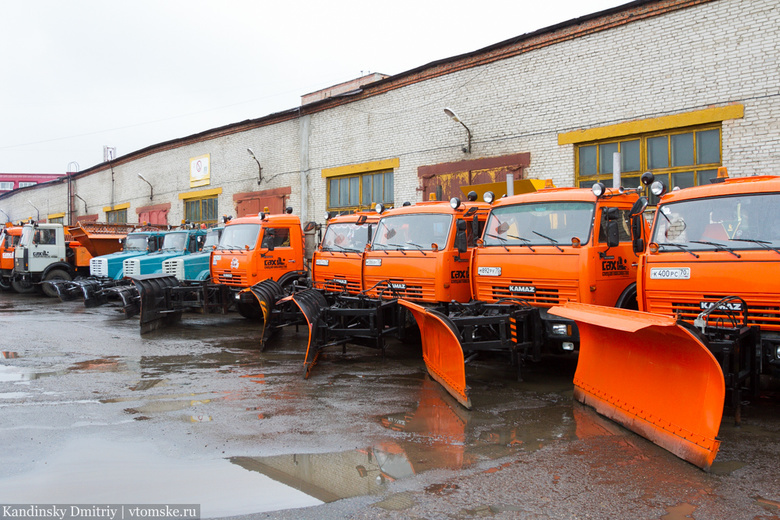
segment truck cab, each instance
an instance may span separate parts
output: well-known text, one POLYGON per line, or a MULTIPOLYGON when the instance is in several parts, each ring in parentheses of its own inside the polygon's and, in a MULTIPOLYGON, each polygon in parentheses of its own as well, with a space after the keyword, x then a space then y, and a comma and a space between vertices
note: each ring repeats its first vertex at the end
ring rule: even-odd
POLYGON ((671 191, 660 198, 644 255, 640 262, 638 280, 639 308, 644 311, 674 316, 692 324, 698 315, 726 296, 738 296, 743 301, 727 303, 728 308, 711 310, 710 318, 728 323, 744 311, 742 302, 747 305, 747 323, 760 327, 762 371, 780 378, 780 279, 776 274, 780 266, 780 176, 754 176, 732 179, 721 177, 721 182, 671 191))
MULTIPOLYGON (((232 219, 225 227, 218 245, 211 254, 211 278, 213 283, 225 285, 238 292, 265 280, 274 280, 283 286, 306 274, 304 236, 299 217, 291 214, 292 208, 288 208, 286 213, 273 215, 265 213, 232 219)), ((257 299, 250 293, 237 293, 236 306, 241 315, 250 318, 259 318, 261 314, 257 299)))
POLYGON ((569 302, 580 302, 613 307, 636 308, 636 292, 635 285, 638 257, 632 246, 629 214, 640 196, 634 191, 626 192, 609 189, 599 196, 584 188, 547 188, 536 192, 501 198, 492 206, 483 237, 473 255, 472 286, 474 299, 490 303, 521 301, 538 308, 545 327, 545 336, 565 351, 575 350, 578 340, 577 331, 572 322, 547 313, 546 309, 569 302))
POLYGON ((415 302, 435 304, 453 302, 468 302, 471 298, 469 265, 474 244, 483 226, 489 210, 488 204, 471 200, 463 202, 456 198, 449 202, 439 201, 429 201, 387 210, 382 215, 378 223, 369 249, 364 256, 363 285, 368 296, 386 299, 401 298, 415 302))
POLYGON ((124 276, 133 276, 153 274, 163 273, 163 262, 169 259, 199 252, 206 238, 206 231, 202 229, 184 229, 165 233, 159 250, 149 254, 125 259, 123 263, 124 276))
POLYGON ((365 247, 371 240, 374 229, 381 216, 375 212, 360 212, 351 214, 334 216, 327 221, 327 226, 319 247, 314 251, 312 265, 312 279, 313 287, 327 292, 356 294, 363 290, 362 280, 363 258, 365 247))
MULTIPOLYGON (((11 283, 13 288, 18 292, 23 293, 32 292, 40 282, 54 280, 70 280, 78 274, 85 273, 91 256, 78 242, 66 242, 65 230, 62 224, 45 224, 32 223, 23 225, 21 237, 14 251, 14 266, 11 283)), ((56 291, 44 285, 42 289, 47 296, 53 297, 57 296, 56 291)))
POLYGON ((129 233, 125 238, 123 244, 123 250, 113 253, 92 258, 90 261, 90 275, 97 278, 109 278, 113 280, 121 280, 124 276, 124 261, 127 259, 149 254, 158 250, 162 244, 164 233, 160 231, 139 231, 129 233))
POLYGON ((206 281, 210 279, 210 263, 211 253, 218 245, 224 226, 208 229, 201 250, 195 253, 166 259, 163 262, 162 272, 174 276, 181 281, 206 281))

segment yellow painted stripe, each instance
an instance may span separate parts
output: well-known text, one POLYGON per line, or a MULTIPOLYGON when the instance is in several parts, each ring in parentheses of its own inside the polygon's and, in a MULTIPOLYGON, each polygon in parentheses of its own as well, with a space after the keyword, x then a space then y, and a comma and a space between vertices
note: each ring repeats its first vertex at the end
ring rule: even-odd
POLYGON ((375 161, 332 168, 326 168, 322 170, 322 177, 325 178, 363 173, 375 171, 385 170, 398 168, 400 164, 400 158, 394 158, 385 160, 375 161))
POLYGON ((214 188, 216 189, 202 190, 193 192, 181 193, 178 196, 178 198, 183 200, 188 199, 210 197, 208 196, 220 195, 222 192, 222 188, 214 188))
POLYGON ((733 104, 722 107, 711 108, 684 113, 622 123, 601 127, 558 134, 558 145, 581 143, 624 136, 698 125, 744 117, 744 104, 733 104))
POLYGON ((59 213, 51 214, 47 215, 47 220, 58 218, 61 218, 65 216, 65 212, 63 212, 59 213))
POLYGON ((130 203, 122 203, 124 204, 119 204, 112 207, 113 206, 108 206, 103 208, 104 213, 105 212, 114 211, 118 210, 127 209, 130 207, 130 203))

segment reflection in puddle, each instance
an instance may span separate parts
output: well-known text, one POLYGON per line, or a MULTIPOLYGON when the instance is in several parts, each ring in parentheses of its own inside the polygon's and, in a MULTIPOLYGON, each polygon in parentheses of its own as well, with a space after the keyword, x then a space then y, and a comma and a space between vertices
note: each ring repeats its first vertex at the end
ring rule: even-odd
POLYGON ((30 381, 45 377, 52 376, 63 375, 68 372, 64 370, 41 372, 36 372, 30 369, 20 367, 4 365, 0 365, 0 382, 15 382, 30 381))
POLYGON ((40 503, 107 504, 130 503, 160 504, 164 503, 201 504, 202 517, 219 517, 312 506, 321 503, 314 498, 257 473, 246 471, 224 460, 179 460, 158 452, 152 444, 144 442, 116 442, 95 438, 72 439, 59 452, 43 458, 44 464, 26 473, 0 478, 0 503, 40 503))
MULTIPOLYGON (((613 434, 598 416, 581 411, 572 411, 572 404, 546 406, 540 402, 538 406, 504 411, 499 418, 465 410, 446 395, 436 383, 426 379, 420 382, 417 406, 413 411, 379 417, 378 422, 389 431, 403 433, 364 449, 327 453, 292 454, 264 457, 232 457, 230 461, 244 468, 261 473, 325 502, 377 493, 387 483, 435 469, 460 470, 481 461, 498 459, 515 453, 533 451, 548 443, 583 436, 613 434)), ((449 488, 431 488, 427 492, 445 494, 454 490, 449 488)))

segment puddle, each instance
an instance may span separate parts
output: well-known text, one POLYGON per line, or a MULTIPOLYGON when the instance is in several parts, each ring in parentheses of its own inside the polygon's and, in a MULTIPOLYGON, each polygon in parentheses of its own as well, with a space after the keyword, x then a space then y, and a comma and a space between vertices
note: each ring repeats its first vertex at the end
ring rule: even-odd
POLYGON ((18 353, 16 352, 7 351, 3 351, 1 352, 0 353, 0 357, 7 359, 14 359, 19 357, 18 353))
POLYGON ((5 382, 19 382, 30 381, 45 377, 63 375, 68 372, 64 370, 41 372, 36 372, 33 370, 14 366, 0 365, 0 383, 5 382))
POLYGON ((321 501, 292 487, 253 471, 248 471, 224 459, 210 460, 182 460, 160 453, 151 443, 138 441, 116 442, 98 438, 80 438, 71 440, 57 452, 40 457, 37 465, 27 473, 8 476, 0 479, 0 503, 128 504, 133 503, 156 504, 200 504, 202 518, 221 517, 319 505, 321 501))
POLYGON ((661 516, 661 520, 678 520, 689 519, 694 518, 691 516, 697 507, 690 504, 684 503, 676 506, 667 508, 667 514, 661 516))

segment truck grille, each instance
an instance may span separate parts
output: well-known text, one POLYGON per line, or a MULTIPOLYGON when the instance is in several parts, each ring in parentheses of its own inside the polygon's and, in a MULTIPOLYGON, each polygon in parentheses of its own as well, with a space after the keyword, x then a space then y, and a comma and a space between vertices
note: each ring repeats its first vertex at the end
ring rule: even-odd
POLYGON ((108 259, 102 258, 92 258, 90 261, 90 275, 97 277, 108 277, 108 259))
POLYGON ((349 277, 336 275, 327 278, 329 279, 319 281, 315 283, 315 286, 329 292, 342 292, 345 290, 352 294, 357 294, 360 290, 360 280, 349 277))
POLYGON ((413 278, 405 279, 385 279, 366 277, 366 286, 373 289, 367 290, 370 296, 388 298, 394 298, 396 297, 427 302, 435 303, 435 288, 433 280, 413 278))
POLYGON ((164 261, 162 267, 162 272, 165 274, 174 276, 180 280, 184 280, 185 273, 184 272, 184 258, 172 258, 164 261))
POLYGON ((140 275, 140 260, 133 258, 124 260, 123 264, 124 276, 140 275))
MULTIPOLYGON (((675 295, 671 298, 655 297, 648 294, 648 311, 673 316, 679 316, 682 320, 692 324, 694 320, 702 311, 701 302, 717 302, 721 297, 700 296, 689 299, 675 295)), ((780 331, 780 302, 752 301, 745 297, 748 307, 748 324, 760 326, 762 330, 780 331)), ((718 319, 726 326, 730 326, 730 314, 741 320, 742 312, 736 312, 729 314, 717 310, 710 313, 710 323, 715 325, 718 319)))
POLYGON ((245 271, 238 271, 222 270, 215 273, 217 283, 231 286, 248 287, 247 275, 245 271))
POLYGON ((547 281, 517 280, 503 281, 498 284, 479 284, 477 298, 490 302, 494 302, 504 299, 522 299, 535 306, 546 307, 563 304, 568 301, 578 302, 578 293, 576 281, 547 281))

